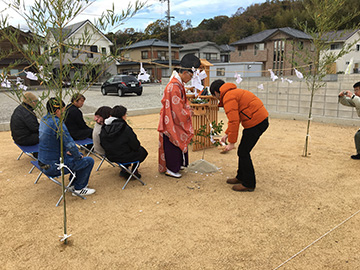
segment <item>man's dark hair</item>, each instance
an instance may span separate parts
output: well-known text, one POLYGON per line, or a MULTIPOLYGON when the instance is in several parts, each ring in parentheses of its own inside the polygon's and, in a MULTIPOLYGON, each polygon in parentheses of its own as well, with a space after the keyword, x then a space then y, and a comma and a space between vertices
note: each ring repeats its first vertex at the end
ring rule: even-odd
POLYGON ((75 93, 72 97, 71 99, 71 103, 75 102, 76 101, 80 101, 78 100, 82 99, 86 100, 85 96, 79 93, 75 93))
POLYGON ((358 82, 354 84, 353 87, 354 88, 360 87, 360 82, 358 82))
POLYGON ((65 103, 61 100, 61 103, 57 98, 53 97, 47 101, 46 107, 48 112, 48 113, 55 114, 57 110, 61 108, 61 107, 65 107, 65 103))
POLYGON ((220 87, 224 84, 226 83, 223 80, 219 79, 214 81, 213 81, 210 86, 210 91, 213 97, 214 95, 215 97, 215 92, 221 93, 220 92, 220 87))
POLYGON ((123 106, 119 105, 115 106, 111 109, 110 114, 110 115, 114 117, 121 118, 126 115, 127 111, 127 108, 123 106))
POLYGON ((95 115, 99 115, 100 116, 104 119, 107 119, 110 115, 110 111, 111 113, 112 108, 108 106, 103 106, 99 108, 98 108, 96 112, 95 111, 95 115))

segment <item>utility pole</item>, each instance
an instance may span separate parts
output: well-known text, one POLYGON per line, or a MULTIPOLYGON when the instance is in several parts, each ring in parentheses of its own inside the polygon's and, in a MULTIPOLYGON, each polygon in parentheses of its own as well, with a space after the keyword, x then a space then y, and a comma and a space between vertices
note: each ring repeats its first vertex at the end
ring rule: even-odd
POLYGON ((171 45, 171 29, 170 20, 172 17, 170 15, 170 0, 160 0, 160 2, 164 2, 167 1, 168 3, 167 19, 168 29, 168 43, 169 65, 169 77, 171 76, 172 68, 172 62, 171 45))

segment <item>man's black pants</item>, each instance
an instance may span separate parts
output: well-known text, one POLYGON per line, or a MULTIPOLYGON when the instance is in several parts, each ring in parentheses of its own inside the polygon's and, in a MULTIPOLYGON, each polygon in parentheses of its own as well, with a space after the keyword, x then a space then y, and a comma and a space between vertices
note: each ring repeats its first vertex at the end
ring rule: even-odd
POLYGON ((238 167, 237 174, 236 178, 242 182, 243 186, 250 188, 256 188, 256 180, 255 173, 253 165, 250 154, 251 151, 256 144, 263 132, 265 132, 269 125, 268 118, 257 125, 251 128, 245 129, 243 131, 242 137, 239 145, 237 154, 239 158, 238 161, 238 167))

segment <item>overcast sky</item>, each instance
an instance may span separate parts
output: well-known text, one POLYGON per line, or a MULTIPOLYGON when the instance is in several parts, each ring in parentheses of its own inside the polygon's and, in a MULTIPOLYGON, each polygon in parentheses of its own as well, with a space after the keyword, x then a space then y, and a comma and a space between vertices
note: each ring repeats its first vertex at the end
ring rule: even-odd
MULTIPOLYGON (((182 20, 191 20, 193 28, 195 27, 204 19, 209 19, 221 15, 232 16, 241 6, 245 9, 252 4, 265 2, 266 0, 197 0, 184 0, 180 1, 170 0, 170 15, 174 17, 171 21, 172 26, 173 25, 182 20)), ((157 0, 148 0, 147 3, 149 7, 143 9, 133 17, 127 20, 120 26, 113 31, 122 30, 126 28, 132 28, 143 31, 149 24, 159 19, 165 19, 168 6, 167 0, 163 1, 157 0)), ((101 13, 112 6, 112 3, 114 3, 116 11, 120 12, 127 7, 128 2, 134 2, 134 0, 120 0, 116 1, 106 0, 94 0, 92 4, 79 16, 74 21, 74 23, 88 19, 93 22, 101 13)), ((3 11, 1 15, 10 14, 10 24, 16 27, 20 24, 21 29, 25 29, 27 28, 26 24, 15 12, 3 11)), ((0 0, 0 10, 3 10, 4 5, 3 3, 9 0, 0 0)), ((26 0, 26 4, 30 4, 34 2, 33 0, 26 0)))

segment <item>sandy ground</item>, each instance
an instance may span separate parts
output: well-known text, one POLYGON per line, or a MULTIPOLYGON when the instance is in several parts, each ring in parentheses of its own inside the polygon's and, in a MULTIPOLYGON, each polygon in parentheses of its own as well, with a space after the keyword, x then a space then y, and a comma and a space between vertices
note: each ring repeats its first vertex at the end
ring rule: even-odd
MULTIPOLYGON (((17 161, 19 150, 13 143, 9 132, 0 133, 1 147, 0 166, 0 223, 2 230, 0 241, 0 269, 273 269, 322 236, 324 237, 284 265, 280 269, 360 269, 360 213, 354 216, 328 234, 324 235, 359 210, 360 200, 359 161, 351 160, 349 156, 354 153, 353 138, 356 128, 352 127, 314 123, 311 127, 310 158, 302 157, 305 135, 306 123, 302 121, 270 119, 270 126, 254 149, 252 155, 257 175, 257 189, 251 193, 239 193, 231 190, 231 186, 225 183, 226 179, 235 175, 237 161, 236 150, 221 156, 216 148, 206 150, 205 159, 221 168, 219 172, 211 174, 196 174, 188 172, 180 179, 169 178, 157 172, 157 115, 130 117, 130 122, 149 154, 140 170, 147 185, 143 186, 137 181, 131 182, 125 190, 121 189, 125 179, 118 177, 119 169, 106 164, 97 172, 93 170, 89 185, 98 191, 84 200, 67 194, 68 234, 72 234, 67 246, 58 240, 63 233, 63 204, 55 208, 61 189, 43 176, 35 186, 36 171, 29 175, 30 158, 26 156, 17 161)), ((190 152, 190 162, 201 158, 201 152, 190 152)), ((220 120, 225 118, 224 114, 220 113, 220 120)), ((95 158, 95 167, 100 161, 95 158)))

